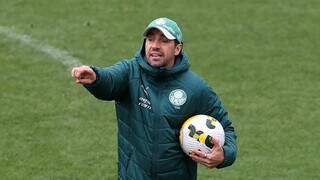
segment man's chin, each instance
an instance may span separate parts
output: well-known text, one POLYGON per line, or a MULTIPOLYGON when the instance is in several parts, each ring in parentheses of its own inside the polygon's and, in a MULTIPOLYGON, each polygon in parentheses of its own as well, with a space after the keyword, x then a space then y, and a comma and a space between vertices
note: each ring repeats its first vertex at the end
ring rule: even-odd
POLYGON ((151 59, 147 61, 149 62, 148 63, 152 66, 155 67, 159 67, 163 66, 163 64, 161 60, 156 60, 151 59))
POLYGON ((153 67, 157 67, 156 68, 162 67, 162 64, 156 63, 151 63, 153 64, 148 63, 153 67))

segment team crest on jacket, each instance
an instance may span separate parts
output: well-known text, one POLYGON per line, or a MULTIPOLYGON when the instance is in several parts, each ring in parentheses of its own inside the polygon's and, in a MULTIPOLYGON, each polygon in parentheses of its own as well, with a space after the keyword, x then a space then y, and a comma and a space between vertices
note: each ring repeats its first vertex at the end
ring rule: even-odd
POLYGON ((172 91, 171 91, 169 95, 169 100, 176 108, 180 108, 178 107, 181 106, 186 103, 187 98, 187 94, 181 89, 176 89, 172 91))

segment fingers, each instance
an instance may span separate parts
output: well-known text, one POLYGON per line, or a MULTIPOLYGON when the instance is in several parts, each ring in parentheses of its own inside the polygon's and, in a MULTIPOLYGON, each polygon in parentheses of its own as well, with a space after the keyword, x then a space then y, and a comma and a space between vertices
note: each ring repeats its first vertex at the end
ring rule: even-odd
POLYGON ((195 150, 196 151, 192 151, 192 154, 191 152, 190 156, 192 159, 193 160, 198 163, 208 167, 210 166, 209 161, 207 158, 208 158, 208 155, 204 153, 201 153, 201 151, 195 150))
POLYGON ((88 73, 90 73, 90 71, 91 68, 90 67, 86 66, 80 66, 82 67, 77 67, 72 69, 71 74, 72 77, 80 79, 83 74, 88 73), (88 68, 89 68, 90 68, 89 70, 88 68))
POLYGON ((75 67, 77 68, 73 68, 71 72, 71 76, 75 78, 79 78, 80 72, 78 71, 82 70, 80 68, 82 67, 75 67))
POLYGON ((74 81, 78 84, 91 84, 92 82, 92 80, 90 79, 77 79, 74 81))
POLYGON ((212 150, 214 150, 216 148, 220 148, 219 140, 215 138, 212 138, 212 142, 213 146, 212 150))
POLYGON ((223 149, 219 144, 219 140, 215 138, 213 138, 212 141, 213 145, 214 145, 212 149, 211 148, 211 152, 206 154, 206 153, 200 150, 192 150, 192 152, 190 154, 190 158, 198 163, 203 165, 209 168, 214 168, 216 167, 224 161, 224 153, 223 149))
POLYGON ((218 166, 221 162, 221 160, 217 160, 215 156, 214 152, 213 152, 206 154, 203 152, 199 150, 193 150, 190 155, 191 159, 197 162, 198 163, 203 165, 209 168, 214 168, 218 166))
POLYGON ((207 154, 203 152, 199 149, 197 150, 192 150, 191 155, 194 155, 195 156, 203 159, 207 157, 207 154))
POLYGON ((201 164, 206 164, 210 163, 211 154, 209 152, 208 154, 200 150, 192 150, 191 154, 190 155, 191 158, 195 161, 201 164))
POLYGON ((80 67, 76 67, 71 70, 71 76, 75 78, 75 82, 79 84, 89 84, 95 81, 96 79, 96 75, 94 71, 88 66, 82 66, 80 67))

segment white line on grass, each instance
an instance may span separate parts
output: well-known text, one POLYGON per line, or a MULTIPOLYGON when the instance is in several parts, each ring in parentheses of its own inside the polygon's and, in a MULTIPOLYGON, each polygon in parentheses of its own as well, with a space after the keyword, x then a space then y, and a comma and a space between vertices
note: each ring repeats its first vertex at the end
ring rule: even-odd
POLYGON ((54 59, 61 62, 63 64, 69 68, 75 67, 77 66, 81 66, 82 64, 79 59, 76 58, 69 54, 67 51, 61 50, 43 42, 37 41, 39 40, 32 39, 30 35, 22 34, 17 33, 14 28, 11 28, 0 26, 0 33, 8 38, 19 41, 23 44, 31 47, 48 55, 54 59))

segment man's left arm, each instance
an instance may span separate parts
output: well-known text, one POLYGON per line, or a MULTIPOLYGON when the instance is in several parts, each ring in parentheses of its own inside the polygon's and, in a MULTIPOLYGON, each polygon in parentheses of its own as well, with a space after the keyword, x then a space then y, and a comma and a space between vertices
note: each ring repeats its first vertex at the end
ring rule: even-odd
POLYGON ((237 154, 237 145, 236 140, 237 136, 236 136, 234 128, 226 110, 225 109, 222 102, 215 92, 209 87, 204 91, 201 92, 202 96, 201 101, 202 101, 198 107, 202 107, 200 113, 208 115, 213 117, 219 121, 223 127, 225 132, 225 143, 221 148, 216 140, 213 143, 214 145, 212 153, 206 155, 198 151, 194 152, 196 156, 195 160, 200 163, 210 168, 216 167, 221 168, 226 167, 232 165, 236 158, 237 154))

